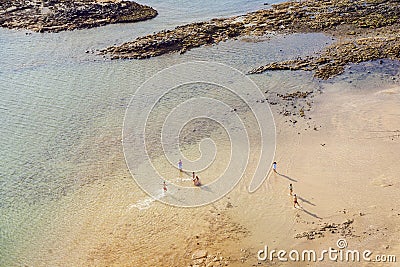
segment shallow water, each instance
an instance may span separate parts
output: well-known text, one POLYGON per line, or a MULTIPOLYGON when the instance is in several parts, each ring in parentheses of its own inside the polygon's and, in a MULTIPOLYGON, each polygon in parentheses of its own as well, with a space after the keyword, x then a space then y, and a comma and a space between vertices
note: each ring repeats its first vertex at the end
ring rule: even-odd
MULTIPOLYGON (((230 41, 214 46, 198 48, 181 55, 167 55, 149 60, 109 61, 95 54, 85 52, 130 40, 135 37, 181 24, 215 17, 237 15, 264 7, 262 1, 148 1, 144 3, 156 8, 161 15, 152 20, 134 24, 112 25, 94 29, 53 34, 28 34, 24 31, 0 29, 0 126, 0 203, 1 213, 0 266, 29 264, 36 251, 25 252, 33 237, 49 230, 47 219, 65 208, 58 205, 58 201, 73 194, 77 189, 82 190, 99 180, 115 179, 107 169, 120 168, 126 176, 127 170, 122 156, 121 133, 125 110, 132 95, 144 81, 159 71, 174 64, 195 60, 216 61, 230 65, 244 72, 254 67, 276 60, 289 59, 317 51, 332 40, 321 34, 297 34, 289 36, 271 36, 270 41, 260 42, 230 41)), ((264 90, 280 92, 318 88, 318 84, 309 73, 274 72, 250 77, 264 90)), ((146 209, 154 202, 144 198, 130 208, 146 209)), ((79 211, 80 203, 76 203, 75 209, 79 211)), ((50 236, 58 233, 46 232, 50 236)))

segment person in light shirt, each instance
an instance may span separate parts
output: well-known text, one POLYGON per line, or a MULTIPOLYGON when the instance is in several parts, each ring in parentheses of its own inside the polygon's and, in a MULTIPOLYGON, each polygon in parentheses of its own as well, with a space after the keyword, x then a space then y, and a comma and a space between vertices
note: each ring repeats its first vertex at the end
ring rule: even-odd
POLYGON ((182 160, 180 159, 178 163, 178 168, 180 171, 181 172, 182 172, 183 166, 182 160))

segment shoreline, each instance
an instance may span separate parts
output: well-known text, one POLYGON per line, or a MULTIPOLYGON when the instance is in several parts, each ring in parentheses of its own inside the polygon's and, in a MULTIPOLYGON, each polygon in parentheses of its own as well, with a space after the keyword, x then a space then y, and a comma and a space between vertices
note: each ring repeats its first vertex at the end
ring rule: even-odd
POLYGON ((2 17, 0 20, 0 26, 9 29, 24 29, 36 32, 51 32, 55 33, 63 31, 69 31, 79 29, 87 29, 117 23, 129 23, 147 20, 153 18, 158 14, 156 10, 151 7, 130 1, 112 0, 100 0, 94 1, 85 0, 78 2, 77 1, 65 0, 54 2, 46 0, 41 2, 39 1, 30 2, 18 1, 8 1, 0 5, 0 14, 2 17))
MULTIPOLYGON (((250 178, 246 176, 233 191, 216 203, 194 209, 176 208, 154 201, 143 209, 135 205, 146 201, 149 197, 139 189, 125 168, 122 154, 110 157, 111 164, 103 164, 101 169, 91 169, 83 175, 91 177, 101 173, 103 178, 66 196, 54 205, 64 208, 51 215, 53 219, 47 225, 53 232, 52 236, 40 235, 31 243, 35 248, 26 247, 26 251, 36 251, 39 257, 31 256, 29 262, 37 266, 44 260, 52 265, 68 262, 75 265, 100 266, 120 265, 161 266, 268 266, 274 264, 290 267, 292 263, 257 261, 257 252, 267 244, 270 249, 301 250, 313 249, 319 251, 330 246, 336 248, 336 240, 345 237, 350 249, 372 249, 375 254, 400 255, 400 248, 397 241, 400 237, 400 210, 393 204, 400 200, 397 194, 399 183, 396 175, 400 170, 397 164, 400 138, 391 139, 376 131, 396 130, 400 117, 399 113, 393 113, 400 100, 400 87, 386 82, 371 84, 369 80, 355 86, 360 90, 353 90, 354 84, 339 81, 332 84, 324 83, 321 94, 314 94, 312 108, 307 113, 322 129, 305 131, 308 127, 306 120, 299 119, 295 125, 288 125, 286 117, 279 113, 293 95, 303 96, 312 94, 287 93, 272 107, 278 129, 277 151, 278 173, 270 175, 261 188, 252 194, 248 194, 246 185, 250 178), (292 183, 304 210, 294 209, 288 191, 288 183, 292 183)), ((94 136, 103 143, 109 138, 114 140, 112 147, 119 144, 111 132, 109 136, 94 136)), ((332 261, 309 263, 313 266, 331 266, 332 261)), ((367 262, 354 266, 369 266, 367 262)), ((337 263, 338 266, 349 266, 344 263, 337 263)))

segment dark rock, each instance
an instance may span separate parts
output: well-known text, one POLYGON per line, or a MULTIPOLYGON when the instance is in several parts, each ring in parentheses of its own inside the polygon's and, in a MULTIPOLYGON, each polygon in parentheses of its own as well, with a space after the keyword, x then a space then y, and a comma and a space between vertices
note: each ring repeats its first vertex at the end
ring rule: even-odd
POLYGON ((265 9, 239 16, 222 19, 213 19, 207 22, 199 22, 177 27, 172 30, 163 31, 142 37, 119 46, 112 46, 100 52, 104 54, 111 54, 113 59, 120 58, 132 58, 143 59, 168 53, 177 52, 184 53, 193 48, 205 45, 210 45, 243 36, 262 36, 271 32, 285 33, 304 32, 323 32, 332 36, 339 35, 343 41, 337 41, 316 56, 272 63, 250 70, 250 74, 260 73, 269 70, 297 70, 314 71, 317 78, 326 79, 343 73, 344 67, 350 63, 356 63, 386 58, 400 59, 400 38, 398 34, 400 7, 397 0, 370 0, 367 5, 363 0, 346 1, 342 0, 334 1, 295 1, 272 5, 270 9, 265 9), (379 28, 379 37, 376 33, 379 28))
POLYGON ((61 0, 57 1, 49 0, 43 0, 40 4, 36 1, 32 2, 20 0, 13 1, 7 0, 0 3, 0 26, 11 29, 15 28, 20 29, 22 28, 37 32, 55 32, 96 27, 109 24, 135 22, 149 19, 157 16, 157 11, 150 7, 130 1, 108 0, 99 0, 95 1, 87 0, 76 1, 68 0, 61 0))

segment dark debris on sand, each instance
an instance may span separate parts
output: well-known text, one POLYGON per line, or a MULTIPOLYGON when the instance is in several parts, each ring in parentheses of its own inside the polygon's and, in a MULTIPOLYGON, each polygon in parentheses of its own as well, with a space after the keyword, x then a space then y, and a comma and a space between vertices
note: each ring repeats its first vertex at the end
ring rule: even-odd
POLYGON ((307 238, 305 239, 311 240, 324 237, 327 233, 334 234, 338 234, 342 237, 351 237, 355 236, 353 233, 353 229, 352 225, 354 221, 354 219, 348 219, 342 223, 336 224, 338 223, 321 223, 319 227, 315 229, 309 231, 301 232, 303 233, 298 233, 293 237, 298 239, 303 238, 307 238))

